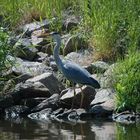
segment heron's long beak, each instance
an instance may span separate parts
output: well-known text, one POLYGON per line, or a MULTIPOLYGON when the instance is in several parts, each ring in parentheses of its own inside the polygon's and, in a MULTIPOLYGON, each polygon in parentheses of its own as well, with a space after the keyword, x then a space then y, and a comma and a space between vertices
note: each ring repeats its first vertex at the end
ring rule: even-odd
POLYGON ((41 37, 45 37, 50 36, 50 33, 45 33, 41 35, 41 37))

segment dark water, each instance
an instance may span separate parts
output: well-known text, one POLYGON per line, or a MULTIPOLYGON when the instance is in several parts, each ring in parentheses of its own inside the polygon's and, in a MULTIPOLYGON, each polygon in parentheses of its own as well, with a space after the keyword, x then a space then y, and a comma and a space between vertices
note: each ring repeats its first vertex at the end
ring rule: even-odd
POLYGON ((63 122, 49 121, 35 121, 28 119, 19 119, 15 120, 0 120, 0 140, 140 140, 140 124, 123 125, 118 123, 112 122, 108 120, 93 120, 82 122, 76 122, 78 123, 72 122, 63 122))

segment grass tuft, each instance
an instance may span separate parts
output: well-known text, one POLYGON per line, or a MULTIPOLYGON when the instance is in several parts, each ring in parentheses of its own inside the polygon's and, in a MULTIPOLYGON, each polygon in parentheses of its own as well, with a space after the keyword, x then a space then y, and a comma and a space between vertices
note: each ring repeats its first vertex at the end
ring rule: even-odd
POLYGON ((125 109, 136 111, 137 108, 139 108, 140 102, 140 54, 138 51, 137 53, 131 54, 127 57, 126 57, 124 61, 120 61, 118 64, 114 74, 115 81, 116 81, 114 85, 115 88, 117 93, 116 96, 116 100, 118 111, 127 110, 125 109))

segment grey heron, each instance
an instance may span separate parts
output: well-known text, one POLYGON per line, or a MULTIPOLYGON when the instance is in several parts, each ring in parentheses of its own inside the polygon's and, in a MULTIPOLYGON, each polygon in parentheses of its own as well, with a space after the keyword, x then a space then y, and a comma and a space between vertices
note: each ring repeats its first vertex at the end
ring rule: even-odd
MULTIPOLYGON (((96 88, 100 88, 100 85, 98 81, 94 79, 88 71, 82 67, 75 63, 70 61, 64 60, 61 59, 59 55, 59 50, 61 46, 61 36, 56 32, 52 32, 47 35, 51 35, 53 39, 56 44, 55 45, 54 51, 53 53, 56 64, 57 64, 58 68, 68 80, 74 83, 83 84, 81 85, 86 85, 96 88)), ((83 100, 83 96, 85 95, 81 95, 81 100, 80 107, 82 106, 83 100)), ((74 97, 75 95, 75 88, 74 90, 74 97)), ((72 106, 73 108, 73 104, 72 102, 72 106)))

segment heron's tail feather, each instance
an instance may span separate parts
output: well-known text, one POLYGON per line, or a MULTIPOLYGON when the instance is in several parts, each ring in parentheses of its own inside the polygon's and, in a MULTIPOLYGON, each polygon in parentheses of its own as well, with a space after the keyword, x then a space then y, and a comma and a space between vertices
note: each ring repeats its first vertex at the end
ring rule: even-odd
POLYGON ((99 89, 101 87, 98 81, 96 80, 92 77, 90 77, 90 86, 95 87, 93 88, 98 88, 99 89))

